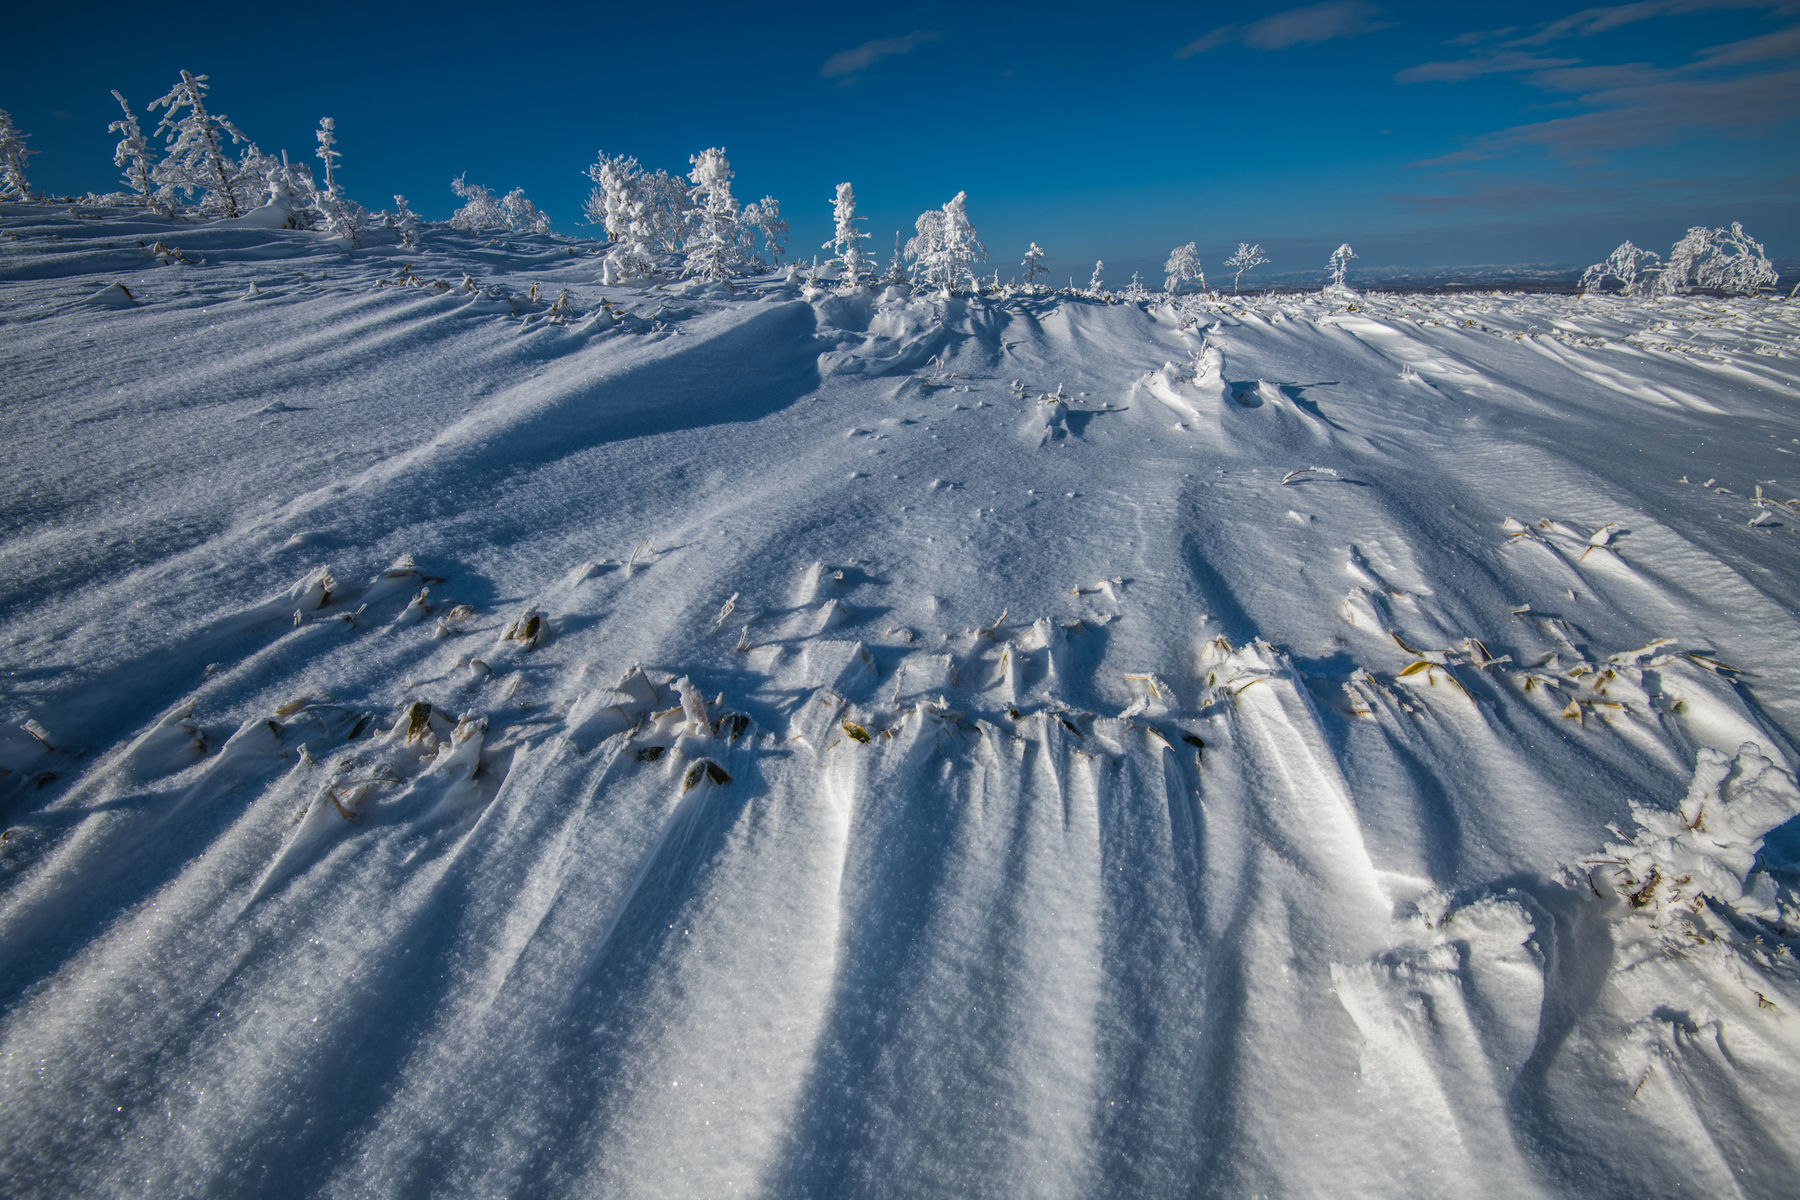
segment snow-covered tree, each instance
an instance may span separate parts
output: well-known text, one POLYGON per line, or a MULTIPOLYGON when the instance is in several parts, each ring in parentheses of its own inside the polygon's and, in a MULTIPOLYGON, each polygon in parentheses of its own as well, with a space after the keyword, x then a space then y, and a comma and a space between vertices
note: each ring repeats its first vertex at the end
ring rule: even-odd
POLYGON ((1615 280, 1619 283, 1622 296, 1635 296, 1649 293, 1654 287, 1661 272, 1661 257, 1654 252, 1640 249, 1627 240, 1614 250, 1606 259, 1587 268, 1580 279, 1580 291, 1585 294, 1600 291, 1608 278, 1615 280))
POLYGON ((601 153, 596 162, 588 168, 587 175, 595 184, 584 209, 590 221, 601 224, 612 243, 603 266, 603 281, 610 285, 629 278, 651 274, 656 266, 657 235, 651 212, 653 199, 638 160, 627 155, 609 156, 601 153))
POLYGON ((241 215, 245 199, 262 185, 268 164, 251 143, 249 162, 234 161, 225 149, 226 137, 247 144, 247 139, 226 118, 209 113, 205 105, 209 77, 182 70, 180 81, 165 95, 149 103, 148 109, 165 109, 158 127, 168 144, 164 158, 152 169, 160 200, 173 204, 182 194, 197 195, 199 210, 234 217, 241 215))
POLYGON ((1234 294, 1237 294, 1242 274, 1269 262, 1260 244, 1249 244, 1240 242, 1235 253, 1225 261, 1227 268, 1234 271, 1234 294))
POLYGON ((842 182, 837 185, 834 203, 834 237, 820 247, 835 251, 836 260, 841 266, 841 277, 846 286, 855 287, 867 272, 869 261, 862 244, 869 236, 856 227, 863 218, 856 216, 856 202, 851 182, 842 182))
POLYGON ((290 163, 285 151, 278 156, 269 158, 264 164, 263 183, 266 194, 265 205, 286 214, 282 226, 294 229, 314 229, 319 218, 330 219, 310 170, 304 163, 290 163))
POLYGON ((966 281, 974 287, 973 265, 987 257, 987 251, 978 238, 967 213, 965 192, 960 192, 939 210, 925 212, 916 221, 916 236, 908 241, 905 250, 906 257, 913 262, 920 280, 949 294, 966 281))
POLYGON ((1187 284, 1197 281, 1202 292, 1207 290, 1203 268, 1194 241, 1177 247, 1170 254, 1164 268, 1166 274, 1164 290, 1172 294, 1179 294, 1187 284))
POLYGON ((410 208, 404 195, 397 194, 393 196, 395 207, 394 212, 389 219, 389 225, 399 231, 402 247, 409 249, 417 248, 421 222, 410 208))
POLYGON ((448 223, 452 227, 473 233, 507 228, 507 222, 499 202, 491 191, 480 185, 467 183, 465 175, 459 175, 450 184, 452 192, 464 202, 452 215, 448 223))
POLYGON ((152 180, 153 154, 149 143, 143 134, 137 118, 123 94, 114 88, 111 93, 121 106, 123 117, 108 124, 108 131, 120 135, 120 140, 115 149, 114 158, 115 165, 124 171, 124 182, 146 207, 154 206, 154 185, 152 180))
POLYGON ((1047 274, 1047 269, 1042 264, 1047 253, 1033 240, 1022 258, 1020 265, 1026 268, 1026 280, 1027 286, 1035 290, 1036 286, 1036 279, 1039 274, 1047 274))
POLYGON ((1337 289, 1346 288, 1346 279, 1349 261, 1357 257, 1349 243, 1340 245, 1331 255, 1326 268, 1331 277, 1331 287, 1337 289))
POLYGON ((1103 273, 1105 265, 1103 260, 1097 260, 1094 267, 1088 286, 1089 293, 1097 297, 1104 295, 1105 290, 1103 279, 1103 273))
POLYGON ((714 147, 690 157, 691 166, 689 198, 697 208, 697 218, 692 234, 686 244, 685 274, 717 281, 726 281, 735 273, 739 207, 729 188, 733 174, 723 148, 714 147))
POLYGON ((546 234, 552 231, 551 221, 534 203, 527 198, 522 188, 514 187, 500 201, 501 215, 508 229, 513 231, 546 234))
POLYGON ((1746 233, 1739 222, 1734 221, 1729 230, 1694 226, 1672 247, 1665 267, 1656 279, 1655 295, 1676 295, 1695 287, 1752 296, 1764 288, 1773 288, 1778 281, 1778 274, 1764 253, 1763 247, 1746 233))
POLYGON ((902 233, 897 230, 894 237, 894 245, 886 280, 889 285, 896 285, 905 283, 907 279, 902 246, 902 233))
POLYGON ((750 203, 744 207, 740 220, 741 227, 745 230, 746 244, 752 231, 759 237, 772 265, 779 267, 790 225, 782 218, 779 202, 772 196, 766 195, 759 201, 750 203))
POLYGON ((337 183, 336 170, 342 154, 336 150, 336 128, 334 118, 327 117, 322 119, 316 135, 318 146, 318 156, 324 165, 325 187, 318 192, 316 204, 323 218, 327 230, 334 235, 345 237, 353 246, 359 243, 358 234, 366 215, 362 208, 344 197, 337 183))
POLYGON ((1148 299, 1149 293, 1141 282, 1140 273, 1134 271, 1130 282, 1123 294, 1124 298, 1130 303, 1140 303, 1148 299))

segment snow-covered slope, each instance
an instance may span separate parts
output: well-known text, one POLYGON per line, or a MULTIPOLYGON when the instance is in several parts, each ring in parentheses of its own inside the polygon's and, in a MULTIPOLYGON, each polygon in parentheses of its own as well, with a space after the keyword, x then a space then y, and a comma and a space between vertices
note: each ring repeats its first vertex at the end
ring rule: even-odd
POLYGON ((1782 1194, 1792 1186, 1800 1065, 1795 894, 1800 618, 1800 307, 1779 301, 1353 296, 1104 304, 1088 300, 809 293, 780 283, 602 289, 591 243, 430 232, 418 252, 230 223, 201 225, 0 205, 3 717, 0 759, 0 1172, 15 1195, 1267 1195, 1782 1194))

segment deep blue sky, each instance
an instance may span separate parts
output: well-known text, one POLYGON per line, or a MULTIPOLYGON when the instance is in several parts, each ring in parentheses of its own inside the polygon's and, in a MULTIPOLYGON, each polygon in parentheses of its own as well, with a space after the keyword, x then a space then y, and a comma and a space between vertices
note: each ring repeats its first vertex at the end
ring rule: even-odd
POLYGON ((13 17, 0 103, 31 138, 33 185, 56 193, 115 189, 112 87, 141 111, 186 69, 211 74, 213 103, 263 146, 310 158, 319 117, 337 119, 346 189, 374 209, 402 191, 423 216, 446 217, 455 204, 447 183, 458 172, 499 191, 522 185, 565 233, 582 235, 583 170, 601 148, 685 173, 688 155, 713 144, 727 148, 743 200, 774 193, 806 253, 827 236, 834 184, 852 180, 884 261, 896 230, 961 189, 994 261, 1008 276, 1030 239, 1045 245, 1056 274, 1084 280, 1099 255, 1112 283, 1159 266, 1170 245, 1195 239, 1210 273, 1240 239, 1263 242, 1277 271, 1316 266, 1345 239, 1369 266, 1594 261, 1625 237, 1662 250, 1688 225, 1741 219, 1775 257, 1800 256, 1800 4, 1651 0, 1585 9, 1522 3, 1496 19, 1487 7, 1339 0, 1301 8, 1234 4, 905 4, 611 4, 550 8, 440 3, 425 9, 274 5, 210 13, 109 3, 33 5, 13 17))

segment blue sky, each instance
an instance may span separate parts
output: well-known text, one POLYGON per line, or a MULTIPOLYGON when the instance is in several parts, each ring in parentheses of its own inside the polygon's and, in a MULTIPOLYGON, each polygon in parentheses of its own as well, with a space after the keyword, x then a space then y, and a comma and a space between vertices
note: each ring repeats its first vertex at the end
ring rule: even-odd
POLYGON ((1624 238, 1662 249, 1690 224, 1741 221, 1778 257, 1800 257, 1800 4, 1649 0, 1591 8, 1514 4, 1502 20, 1483 7, 1331 0, 1306 7, 1197 4, 594 5, 584 11, 443 3, 424 10, 260 6, 260 11, 209 14, 108 3, 32 7, 16 17, 0 103, 32 138, 31 179, 41 190, 112 190, 112 87, 141 111, 186 69, 211 75, 212 101, 264 147, 310 157, 318 118, 336 118, 347 190, 376 209, 401 191, 424 216, 446 217, 454 205, 447 182, 459 172, 498 191, 522 185, 565 233, 582 234, 583 171, 601 148, 675 171, 707 145, 728 149, 741 199, 776 195, 805 253, 827 236, 834 184, 851 179, 882 257, 920 211, 966 189, 971 215, 1004 275, 1035 239, 1058 274, 1083 279, 1102 256, 1112 282, 1159 267, 1170 246, 1193 239, 1212 271, 1240 239, 1264 243, 1275 271, 1315 267, 1343 239, 1371 266, 1594 261, 1624 238))

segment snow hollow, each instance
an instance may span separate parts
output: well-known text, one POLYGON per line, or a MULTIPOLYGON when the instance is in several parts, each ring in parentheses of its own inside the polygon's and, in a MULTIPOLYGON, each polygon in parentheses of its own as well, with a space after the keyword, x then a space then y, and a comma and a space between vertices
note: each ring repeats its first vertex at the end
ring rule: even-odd
POLYGON ((1800 727, 1800 306, 1777 298, 1365 294, 1117 296, 833 285, 794 273, 727 282, 611 282, 603 247, 546 233, 368 228, 354 253, 330 233, 25 202, 0 205, 0 670, 0 1175, 13 1196, 1788 1195, 1800 1085, 1795 733, 1800 727))

